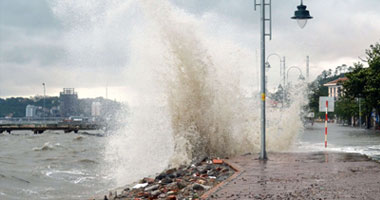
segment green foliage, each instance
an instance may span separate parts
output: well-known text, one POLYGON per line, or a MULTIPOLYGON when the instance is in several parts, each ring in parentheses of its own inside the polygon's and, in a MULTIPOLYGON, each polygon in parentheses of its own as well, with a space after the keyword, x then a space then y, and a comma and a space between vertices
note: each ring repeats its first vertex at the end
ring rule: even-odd
POLYGON ((359 116, 359 106, 356 100, 352 98, 346 97, 348 96, 343 96, 336 102, 336 106, 335 111, 336 115, 341 119, 347 121, 349 124, 351 121, 351 117, 354 116, 359 116))
POLYGON ((345 93, 347 96, 347 98, 354 98, 359 97, 364 99, 365 115, 370 116, 372 109, 375 109, 378 115, 380 111, 380 44, 376 43, 375 45, 371 45, 370 49, 366 50, 367 58, 366 62, 368 63, 369 67, 365 68, 362 64, 358 63, 355 66, 354 70, 346 75, 349 80, 344 83, 345 93))

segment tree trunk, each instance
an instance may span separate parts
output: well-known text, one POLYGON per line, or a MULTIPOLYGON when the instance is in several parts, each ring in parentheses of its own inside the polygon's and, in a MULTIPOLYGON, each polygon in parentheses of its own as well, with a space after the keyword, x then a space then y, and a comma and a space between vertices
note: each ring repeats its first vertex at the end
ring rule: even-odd
MULTIPOLYGON (((380 129, 380 119, 376 122, 378 123, 374 123, 376 124, 375 129, 377 129, 375 130, 380 129)), ((378 107, 376 110, 376 117, 380 117, 379 114, 380 114, 380 110, 378 107)))
POLYGON ((368 116, 367 114, 366 120, 367 118, 366 128, 369 129, 371 128, 371 114, 370 112, 368 116))

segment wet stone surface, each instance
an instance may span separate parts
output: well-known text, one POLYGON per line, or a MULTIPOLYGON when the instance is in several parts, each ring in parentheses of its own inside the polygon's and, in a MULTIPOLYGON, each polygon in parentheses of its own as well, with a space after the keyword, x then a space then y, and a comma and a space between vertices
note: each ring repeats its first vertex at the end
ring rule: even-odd
POLYGON ((127 199, 166 199, 170 200, 181 199, 199 199, 203 194, 235 173, 233 169, 221 160, 215 159, 211 160, 209 159, 205 159, 189 166, 182 166, 178 168, 169 169, 157 175, 156 177, 152 178, 147 177, 142 179, 139 183, 130 188, 126 188, 119 194, 111 193, 103 197, 105 200, 118 199, 122 200, 127 199))
POLYGON ((379 199, 380 195, 380 163, 375 162, 363 155, 347 153, 327 152, 317 152, 313 153, 270 153, 268 161, 264 162, 257 159, 257 155, 251 155, 236 157, 227 161, 240 166, 241 173, 234 178, 230 179, 214 193, 210 195, 210 199, 316 199, 379 199))

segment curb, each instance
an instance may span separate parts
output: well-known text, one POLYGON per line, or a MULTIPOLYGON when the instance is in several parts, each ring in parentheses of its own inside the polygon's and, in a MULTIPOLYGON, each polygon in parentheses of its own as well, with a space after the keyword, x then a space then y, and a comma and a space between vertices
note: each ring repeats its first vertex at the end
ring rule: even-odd
POLYGON ((223 162, 224 162, 232 168, 235 172, 235 173, 225 180, 218 184, 214 187, 212 188, 201 196, 200 199, 208 199, 210 195, 212 195, 214 193, 223 186, 227 183, 229 182, 240 175, 242 172, 242 167, 234 163, 228 162, 230 161, 223 160, 223 162))

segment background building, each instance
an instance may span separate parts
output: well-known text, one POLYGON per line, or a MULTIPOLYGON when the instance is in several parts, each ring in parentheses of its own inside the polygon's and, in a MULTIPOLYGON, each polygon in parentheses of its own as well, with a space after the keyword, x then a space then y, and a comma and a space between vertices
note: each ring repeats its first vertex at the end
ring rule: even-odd
POLYGON ((25 116, 31 118, 36 117, 36 115, 37 107, 33 105, 27 105, 26 108, 26 112, 25 116))
POLYGON ((76 116, 79 115, 79 105, 78 96, 74 89, 75 88, 64 88, 62 93, 61 91, 60 94, 60 98, 59 96, 60 104, 60 108, 61 116, 64 117, 76 116))
POLYGON ((101 115, 101 103, 99 102, 92 102, 91 112, 91 116, 98 117, 101 115))
POLYGON ((323 85, 327 87, 328 87, 328 96, 330 97, 334 97, 334 100, 339 100, 339 99, 343 94, 343 82, 347 80, 347 78, 345 77, 341 78, 339 78, 329 82, 323 85))

